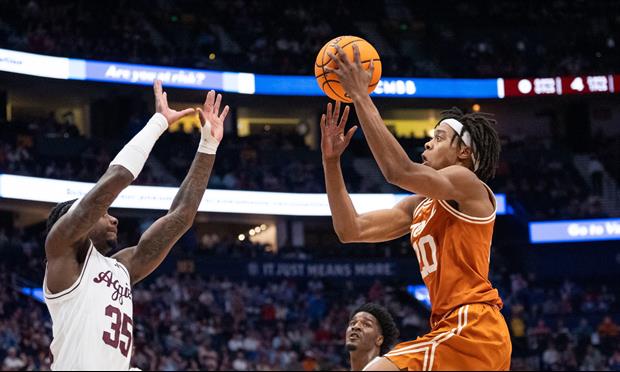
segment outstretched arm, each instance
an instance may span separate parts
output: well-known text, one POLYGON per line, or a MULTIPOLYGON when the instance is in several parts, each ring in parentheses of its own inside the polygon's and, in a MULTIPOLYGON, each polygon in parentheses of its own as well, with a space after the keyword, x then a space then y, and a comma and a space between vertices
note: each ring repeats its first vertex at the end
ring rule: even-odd
POLYGON ((157 221, 145 231, 137 246, 125 249, 113 256, 127 267, 131 276, 132 285, 137 283, 157 268, 165 258, 172 247, 185 232, 189 229, 192 224, 208 183, 215 159, 215 152, 223 136, 223 124, 229 110, 227 105, 219 116, 218 114, 222 96, 218 94, 215 100, 215 91, 209 91, 203 110, 199 110, 202 125, 200 145, 189 171, 174 199, 168 213, 157 221))
POLYGON ((438 171, 430 167, 412 161, 399 143, 386 127, 377 108, 367 92, 367 88, 374 69, 372 61, 368 72, 362 68, 360 60, 359 49, 353 45, 355 61, 349 61, 344 51, 337 45, 338 56, 330 55, 332 59, 336 61, 338 68, 334 69, 325 68, 330 72, 337 74, 346 91, 353 101, 359 120, 372 153, 383 175, 388 182, 414 193, 437 199, 448 200, 464 200, 468 195, 468 190, 481 191, 481 185, 472 189, 472 184, 479 182, 475 174, 462 167, 449 167, 438 171))
POLYGON ((357 127, 351 128, 345 136, 344 131, 350 107, 345 107, 342 118, 338 121, 341 103, 337 102, 333 113, 331 102, 327 108, 327 115, 323 115, 321 119, 321 145, 326 187, 334 228, 341 242, 379 242, 388 241, 404 235, 409 231, 415 208, 423 198, 419 196, 409 196, 391 209, 380 210, 361 214, 357 213, 345 186, 340 163, 342 154, 348 145, 357 127))
POLYGON ((154 144, 161 134, 167 129, 169 124, 194 111, 193 109, 187 109, 180 112, 168 109, 166 95, 162 90, 161 81, 154 81, 154 89, 157 112, 147 124, 119 153, 111 163, 109 168, 96 184, 82 199, 54 224, 46 239, 46 253, 48 260, 61 256, 74 254, 76 249, 87 242, 87 234, 96 222, 102 217, 119 194, 124 189, 138 176, 154 144))

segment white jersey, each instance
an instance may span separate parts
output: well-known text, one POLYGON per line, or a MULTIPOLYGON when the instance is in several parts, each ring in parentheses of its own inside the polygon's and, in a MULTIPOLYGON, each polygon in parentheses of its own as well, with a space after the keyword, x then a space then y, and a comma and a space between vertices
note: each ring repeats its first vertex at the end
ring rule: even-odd
POLYGON ((51 315, 53 326, 53 340, 50 347, 53 359, 52 370, 129 370, 132 351, 133 309, 130 277, 126 267, 114 259, 101 255, 91 242, 80 276, 72 286, 61 292, 52 295, 48 289, 46 277, 43 282, 45 301, 51 315))

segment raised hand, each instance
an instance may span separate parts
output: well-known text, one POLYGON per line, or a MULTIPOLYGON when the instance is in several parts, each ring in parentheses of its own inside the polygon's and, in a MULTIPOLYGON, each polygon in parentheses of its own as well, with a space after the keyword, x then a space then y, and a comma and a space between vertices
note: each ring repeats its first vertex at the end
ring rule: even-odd
POLYGON ((154 82, 153 87, 155 99, 156 112, 161 114, 165 117, 167 121, 169 126, 173 123, 185 116, 195 113, 195 109, 189 108, 179 111, 169 108, 168 103, 167 97, 167 93, 163 91, 162 82, 163 81, 155 79, 154 82))
POLYGON ((355 99, 364 95, 368 95, 368 88, 374 72, 374 60, 370 61, 369 69, 365 70, 362 66, 360 56, 359 47, 355 44, 352 46, 354 54, 354 61, 350 61, 344 51, 340 46, 336 45, 337 56, 328 51, 327 53, 337 65, 337 69, 333 69, 328 67, 324 68, 326 72, 332 72, 336 74, 340 82, 349 96, 355 101, 355 99))
POLYGON ((217 98, 214 90, 208 91, 208 93, 202 109, 198 109, 201 125, 208 128, 211 135, 218 143, 222 141, 224 129, 223 125, 226 117, 229 111, 229 107, 227 104, 219 115, 218 114, 222 98, 221 94, 217 94, 217 98))
POLYGON ((352 137, 357 129, 357 126, 350 128, 346 134, 344 132, 350 109, 348 105, 344 107, 343 116, 339 119, 341 102, 337 102, 332 112, 332 103, 328 103, 327 108, 327 113, 322 115, 320 124, 321 132, 321 148, 324 161, 333 160, 338 160, 350 142, 352 137))
POLYGON ((202 109, 198 108, 199 117, 202 126, 201 137, 201 144, 199 148, 199 152, 204 152, 210 154, 215 154, 217 148, 223 137, 224 131, 224 122, 229 111, 229 105, 225 106, 221 113, 219 113, 222 98, 221 94, 217 94, 217 98, 215 91, 211 90, 208 93, 202 109))

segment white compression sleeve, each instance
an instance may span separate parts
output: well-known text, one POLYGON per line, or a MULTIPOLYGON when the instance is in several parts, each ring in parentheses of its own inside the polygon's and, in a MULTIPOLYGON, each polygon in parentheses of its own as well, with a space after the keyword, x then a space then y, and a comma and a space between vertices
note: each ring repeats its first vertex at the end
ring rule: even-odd
POLYGON ((138 177, 155 143, 162 134, 167 130, 168 126, 166 118, 161 113, 156 113, 151 118, 144 128, 131 139, 123 148, 112 161, 109 165, 118 165, 122 166, 131 172, 135 179, 138 177))

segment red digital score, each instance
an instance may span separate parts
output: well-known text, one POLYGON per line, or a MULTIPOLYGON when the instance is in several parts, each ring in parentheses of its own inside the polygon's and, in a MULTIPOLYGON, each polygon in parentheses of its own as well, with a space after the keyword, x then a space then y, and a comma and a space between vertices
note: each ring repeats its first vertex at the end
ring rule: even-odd
POLYGON ((542 78, 503 79, 504 93, 504 97, 518 97, 531 96, 587 94, 612 93, 616 92, 615 82, 620 82, 620 75, 595 75, 591 76, 562 77, 542 78))

